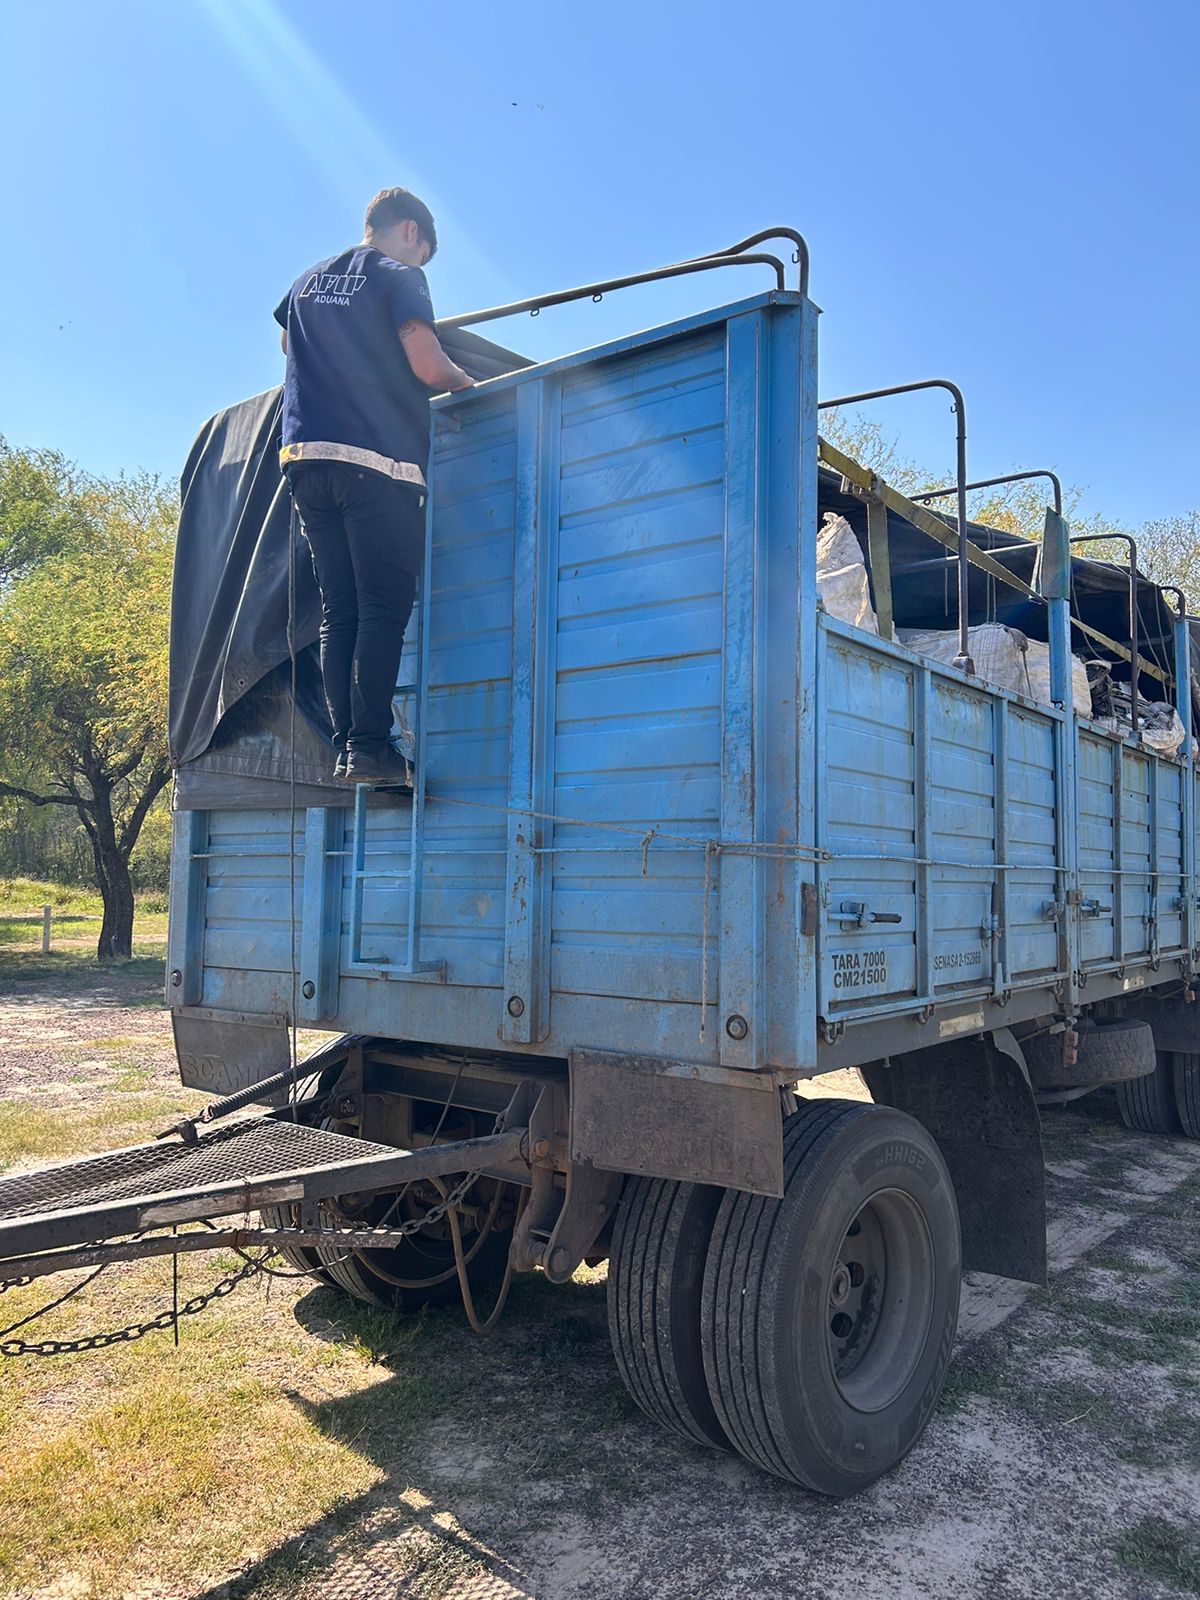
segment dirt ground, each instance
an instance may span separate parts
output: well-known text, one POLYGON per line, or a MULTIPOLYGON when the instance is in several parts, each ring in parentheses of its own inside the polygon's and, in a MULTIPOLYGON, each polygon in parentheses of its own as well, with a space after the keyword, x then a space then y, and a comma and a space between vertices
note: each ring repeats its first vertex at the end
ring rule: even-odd
MULTIPOLYGON (((749 1600, 817 1596, 1091 1600, 1159 1600, 1200 1591, 1200 1145, 1131 1134, 1120 1125, 1112 1100, 1097 1096, 1046 1116, 1052 1279, 1047 1292, 980 1277, 968 1282, 949 1387, 926 1435, 899 1469, 852 1502, 829 1502, 799 1491, 728 1456, 696 1450, 644 1420, 620 1390, 605 1339, 602 1271, 555 1292, 539 1280, 520 1283, 501 1331, 480 1343, 447 1311, 405 1330, 304 1280, 272 1281, 269 1300, 250 1286, 222 1305, 230 1340, 253 1320, 258 1384, 251 1411, 211 1423, 217 1465, 185 1509, 189 1527, 262 1486, 262 1467, 229 1468, 255 1416, 303 1420, 265 1474, 298 1475, 325 1449, 338 1493, 312 1492, 312 1515, 293 1504, 212 1562, 172 1556, 173 1524, 157 1540, 129 1534, 116 1578, 83 1542, 47 1544, 40 1571, 4 1591, 27 1600, 118 1594, 148 1600, 223 1600, 290 1595, 313 1600, 461 1597, 465 1600, 749 1600)), ((84 991, 9 984, 0 999, 0 1112, 32 1109, 54 1122, 123 1095, 154 1110, 177 1095, 167 1025, 144 975, 84 991)), ((38 1417, 16 1435, 29 1472, 17 1460, 0 1518, 32 1516, 29 1483, 60 1434, 100 1402, 92 1389, 67 1404, 68 1378, 48 1360, 25 1372, 11 1415, 38 1417)), ((189 1326, 183 1345, 198 1386, 216 1353, 189 1326)), ((166 1336, 120 1354, 126 1362, 170 1361, 166 1336)), ((842 1074, 836 1092, 863 1094, 855 1078, 842 1074)), ((112 1291, 90 1313, 113 1320, 112 1291)), ((120 1384, 138 1381, 134 1366, 112 1368, 120 1384)), ((144 1453, 128 1465, 131 1485, 146 1463, 144 1453)))

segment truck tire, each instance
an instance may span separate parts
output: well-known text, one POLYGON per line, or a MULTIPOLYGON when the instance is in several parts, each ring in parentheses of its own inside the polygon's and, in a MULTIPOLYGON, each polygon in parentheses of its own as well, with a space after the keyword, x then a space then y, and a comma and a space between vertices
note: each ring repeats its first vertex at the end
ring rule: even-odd
POLYGON ((641 1177, 627 1178, 618 1205, 609 1260, 607 1298, 610 1339, 619 1373, 632 1399, 653 1419, 696 1444, 730 1448, 709 1394, 701 1348, 700 1315, 705 1262, 714 1221, 725 1191, 715 1187, 641 1177))
MULTIPOLYGON (((348 1251, 333 1244, 317 1246, 316 1253, 329 1282, 356 1299, 406 1315, 426 1307, 459 1302, 461 1294, 448 1227, 440 1224, 436 1233, 419 1230, 406 1239, 386 1247, 348 1251)), ((505 1226, 495 1228, 481 1240, 477 1232, 463 1228, 462 1243, 472 1295, 483 1302, 500 1287, 507 1264, 513 1219, 510 1214, 505 1226)), ((382 1224, 396 1197, 382 1194, 348 1219, 367 1226, 382 1224)), ((449 1187, 459 1181, 458 1175, 443 1180, 449 1187)), ((400 1217, 416 1214, 412 1203, 400 1217)))
POLYGON ((1200 1054, 1188 1052, 1171 1052, 1175 1105, 1182 1133, 1190 1139, 1200 1139, 1200 1054))
POLYGON ((702 1344, 709 1386, 718 1418, 735 1447, 747 1460, 806 1488, 840 1497, 861 1489, 897 1464, 916 1443, 928 1421, 944 1381, 957 1326, 961 1273, 961 1246, 957 1205, 945 1163, 932 1136, 914 1119, 890 1107, 835 1100, 811 1101, 786 1120, 784 1139, 785 1194, 780 1201, 728 1190, 718 1212, 706 1265, 702 1309, 702 1344))
POLYGON ((1085 1021, 1079 1026, 1077 1061, 1069 1066, 1063 1063, 1062 1034, 1039 1035, 1020 1042, 1035 1092, 1097 1087, 1105 1083, 1132 1080, 1154 1072, 1155 1054, 1152 1029, 1146 1022, 1121 1019, 1113 1021, 1085 1021))
POLYGON ((1116 1086, 1118 1108, 1122 1120, 1127 1127, 1140 1132, 1163 1135, 1178 1133, 1180 1124, 1177 1112, 1172 1053, 1161 1051, 1157 1053, 1155 1071, 1131 1081, 1119 1082, 1116 1086))

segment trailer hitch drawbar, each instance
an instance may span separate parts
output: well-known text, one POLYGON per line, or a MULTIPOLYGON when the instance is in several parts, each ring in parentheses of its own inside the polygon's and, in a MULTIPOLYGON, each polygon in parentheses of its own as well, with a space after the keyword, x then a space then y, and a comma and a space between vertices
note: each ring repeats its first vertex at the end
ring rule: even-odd
POLYGON ((45 1173, 20 1174, 0 1181, 0 1277, 9 1276, 8 1265, 18 1257, 94 1245, 181 1224, 249 1214, 267 1207, 302 1205, 356 1193, 389 1192, 422 1180, 528 1164, 529 1129, 523 1125, 480 1137, 401 1150, 270 1117, 232 1126, 193 1145, 150 1144, 68 1164, 45 1173))

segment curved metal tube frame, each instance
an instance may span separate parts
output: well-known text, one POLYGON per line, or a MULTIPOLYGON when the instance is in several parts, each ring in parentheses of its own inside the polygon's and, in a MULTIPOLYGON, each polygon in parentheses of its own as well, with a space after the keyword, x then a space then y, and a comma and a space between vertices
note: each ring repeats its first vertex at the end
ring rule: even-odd
POLYGON ((789 227, 783 226, 763 230, 741 240, 724 250, 693 259, 700 261, 710 261, 718 257, 736 256, 758 244, 775 239, 788 239, 795 247, 792 259, 798 266, 798 290, 807 297, 809 284, 809 248, 802 234, 789 227))
POLYGON ((967 490, 965 400, 959 387, 947 379, 935 378, 818 402, 818 409, 829 409, 932 388, 943 388, 951 394, 957 419, 956 438, 958 574, 958 652, 953 664, 965 672, 974 672, 974 664, 970 656, 968 625, 968 583, 966 494, 967 490))
POLYGON ((1187 604, 1184 592, 1176 585, 1157 585, 1162 594, 1173 594, 1177 600, 1176 616, 1178 620, 1183 621, 1191 620, 1187 611, 1187 604))
POLYGON ((588 297, 598 301, 605 293, 630 286, 727 266, 766 264, 774 269, 779 291, 786 289, 784 265, 777 257, 762 253, 733 254, 711 255, 635 274, 620 277, 482 310, 438 320, 437 328, 450 329, 461 328, 526 312, 535 315, 545 308, 588 297))
POLYGON ((1085 535, 1073 537, 1068 541, 1071 545, 1093 542, 1107 542, 1112 539, 1127 544, 1130 553, 1129 564, 1130 689, 1132 730, 1136 737, 1138 729, 1139 627, 1137 595, 1137 546, 1133 535, 1121 533, 1102 535, 1085 535))
MULTIPOLYGON (((1038 478, 1047 478, 1053 486, 1055 514, 1061 517, 1063 501, 1061 482, 1055 473, 1047 469, 1033 469, 968 483, 965 487, 969 491, 1038 478)), ((957 492, 957 485, 951 485, 937 490, 909 495, 909 499, 917 503, 922 503, 957 492)))

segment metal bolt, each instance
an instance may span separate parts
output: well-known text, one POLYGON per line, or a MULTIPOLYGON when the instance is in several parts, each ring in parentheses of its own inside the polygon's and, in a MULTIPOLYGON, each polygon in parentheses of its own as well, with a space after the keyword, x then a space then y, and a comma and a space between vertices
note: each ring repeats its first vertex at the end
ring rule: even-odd
POLYGON ((356 1113, 357 1107, 355 1099, 350 1096, 345 1096, 339 1100, 337 1107, 338 1115, 345 1117, 351 1117, 356 1113))
POLYGON ((536 1140, 531 1147, 531 1155, 534 1160, 543 1160, 549 1156, 551 1148, 550 1141, 543 1137, 536 1140))
POLYGON ((180 969, 173 969, 170 976, 171 985, 174 987, 180 987, 182 983, 182 973, 180 969))
POLYGON ((507 1010, 510 1016, 518 1018, 523 1015, 525 1008, 525 1004, 523 998, 517 995, 509 997, 507 1004, 507 1010))
POLYGON ((308 980, 303 983, 301 991, 304 998, 311 1000, 315 995, 315 985, 313 981, 308 980))
POLYGON ((749 1030, 748 1022, 742 1015, 733 1013, 726 1020, 726 1031, 730 1038, 741 1041, 747 1037, 749 1030))

